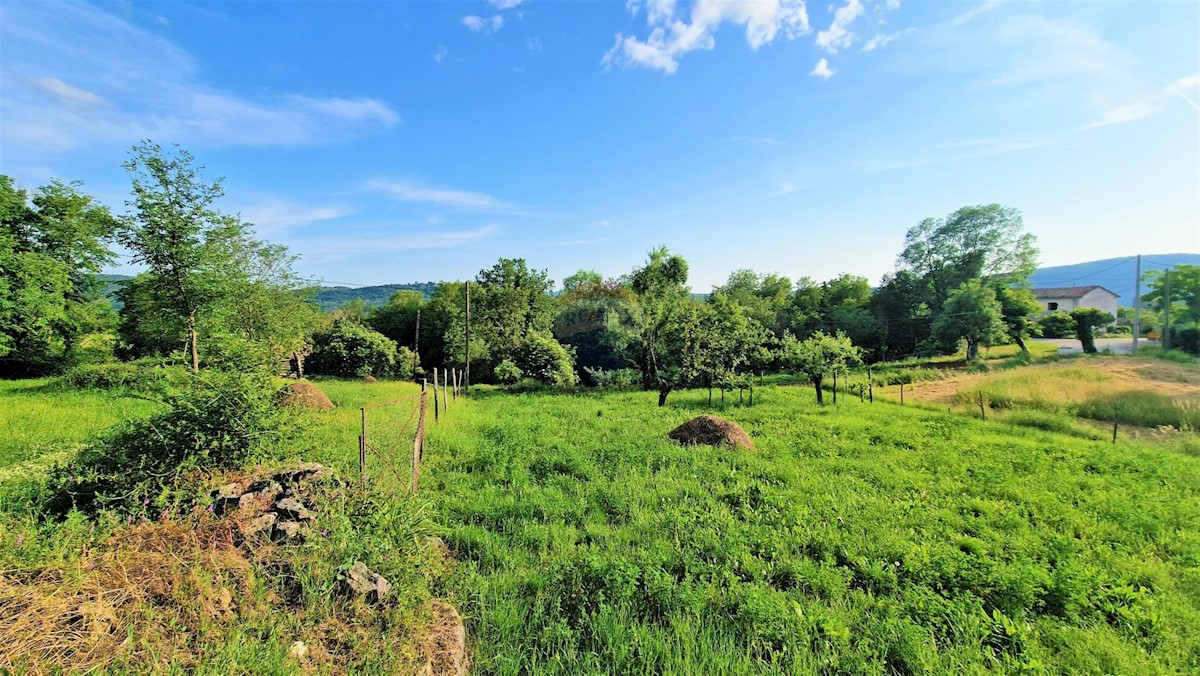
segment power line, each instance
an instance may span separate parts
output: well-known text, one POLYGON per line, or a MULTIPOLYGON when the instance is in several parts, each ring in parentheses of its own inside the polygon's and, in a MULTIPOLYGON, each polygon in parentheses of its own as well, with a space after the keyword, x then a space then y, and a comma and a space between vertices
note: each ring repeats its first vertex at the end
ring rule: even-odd
POLYGON ((1078 277, 1062 280, 1040 280, 1040 283, 1047 283, 1064 284, 1095 276, 1113 269, 1121 265, 1134 261, 1137 257, 1129 257, 1111 265, 1096 271, 1091 272, 1078 277))

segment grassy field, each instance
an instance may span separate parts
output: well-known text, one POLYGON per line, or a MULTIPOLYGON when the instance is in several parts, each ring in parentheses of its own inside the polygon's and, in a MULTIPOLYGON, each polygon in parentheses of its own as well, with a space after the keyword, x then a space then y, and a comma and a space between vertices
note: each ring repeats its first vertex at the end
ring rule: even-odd
MULTIPOLYGON (((10 581, 58 570, 54 598, 87 592, 119 560, 95 553, 158 538, 180 543, 176 564, 213 571, 171 592, 217 610, 198 619, 181 610, 173 620, 189 643, 172 642, 153 604, 128 625, 162 639, 158 664, 205 664, 204 672, 282 673, 302 666, 287 653, 294 639, 314 647, 310 669, 402 670, 413 663, 425 599, 446 598, 465 614, 478 673, 936 673, 985 670, 1073 673, 1185 673, 1200 670, 1200 459, 1163 445, 1123 441, 1114 445, 1072 435, 887 403, 816 406, 810 387, 760 387, 754 407, 730 406, 723 414, 743 425, 757 444, 756 453, 681 447, 664 437, 673 426, 707 410, 702 392, 674 392, 666 409, 656 408, 653 393, 515 395, 481 389, 430 426, 419 500, 403 498, 403 478, 371 459, 372 484, 379 488, 373 513, 328 519, 329 535, 293 554, 263 552, 253 561, 208 562, 177 523, 90 527, 84 522, 40 526, 0 513, 0 561, 10 581), (338 570, 360 558, 395 582, 397 606, 384 615, 337 603, 328 594, 338 570), (280 603, 278 586, 258 570, 277 570, 282 561, 301 584, 299 602, 280 603), (459 562, 439 570, 421 543, 430 533, 443 536, 459 562), (234 612, 222 610, 220 589, 233 587, 244 604, 234 612), (328 655, 337 647, 363 653, 352 663, 328 655), (174 528, 131 538, 129 529, 174 528)), ((413 384, 317 381, 340 407, 307 415, 299 441, 278 456, 326 462, 352 477, 357 471, 358 407, 413 393, 413 384)), ((411 430, 411 406, 401 404, 370 412, 368 436, 383 450, 402 443, 411 430)), ((0 400, 6 416, 16 405, 54 419, 62 394, 44 387, 0 400)), ((61 432, 64 449, 82 442, 105 424, 98 417, 94 426, 61 432)), ((112 409, 113 395, 71 393, 77 405, 112 409)), ((14 447, 23 448, 40 432, 7 432, 14 447)))

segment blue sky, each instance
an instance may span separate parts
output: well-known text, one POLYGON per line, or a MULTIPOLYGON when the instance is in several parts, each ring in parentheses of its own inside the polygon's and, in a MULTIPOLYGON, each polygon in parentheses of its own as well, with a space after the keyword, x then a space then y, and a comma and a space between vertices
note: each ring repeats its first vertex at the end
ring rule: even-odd
POLYGON ((690 260, 693 288, 704 292, 738 268, 825 279, 846 271, 876 280, 893 267, 906 230, 924 217, 944 215, 962 205, 998 202, 1021 209, 1048 266, 1130 254, 1200 250, 1200 2, 1089 3, 729 0, 385 2, 4 2, 0 7, 0 170, 30 188, 55 177, 77 180, 120 213, 129 190, 120 162, 138 138, 183 145, 226 184, 224 208, 254 222, 263 237, 286 244, 301 256, 300 271, 330 281, 363 284, 469 277, 501 256, 522 256, 558 280, 582 267, 621 275, 661 242, 690 260))

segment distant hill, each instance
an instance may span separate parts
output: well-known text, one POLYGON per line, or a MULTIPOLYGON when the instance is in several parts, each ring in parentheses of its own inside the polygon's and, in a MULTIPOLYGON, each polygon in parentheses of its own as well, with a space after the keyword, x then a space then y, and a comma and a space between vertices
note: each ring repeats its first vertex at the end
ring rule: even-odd
POLYGON ((355 299, 362 299, 369 308, 385 304, 392 294, 401 290, 411 290, 421 292, 428 298, 437 286, 437 282, 415 282, 403 284, 393 284, 359 287, 329 286, 318 287, 316 297, 317 303, 323 311, 329 311, 337 308, 355 299))
MULTIPOLYGON (((1135 256, 1085 262, 1071 265, 1047 267, 1038 269, 1031 278, 1032 287, 1058 287, 1099 285, 1119 295, 1120 305, 1131 306, 1135 292, 1135 275, 1136 267, 1135 256)), ((1165 254, 1143 255, 1142 272, 1181 264, 1200 265, 1200 254, 1175 253, 1165 254)), ((1146 288, 1143 284, 1143 294, 1146 288)))

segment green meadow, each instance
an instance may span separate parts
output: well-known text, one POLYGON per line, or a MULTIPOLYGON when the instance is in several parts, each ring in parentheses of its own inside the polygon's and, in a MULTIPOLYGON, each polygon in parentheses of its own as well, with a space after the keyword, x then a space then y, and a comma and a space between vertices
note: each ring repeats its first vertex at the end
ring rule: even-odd
MULTIPOLYGON (((207 650, 228 668, 265 649, 271 670, 287 670, 286 642, 313 629, 305 614, 332 615, 321 578, 334 575, 343 557, 359 557, 395 579, 405 619, 429 596, 448 599, 464 614, 477 673, 666 673, 673 674, 1026 672, 1031 673, 1195 673, 1200 662, 1200 459, 1168 445, 1098 439, 887 402, 865 403, 853 398, 819 408, 810 387, 765 386, 756 390, 755 405, 709 409, 705 391, 676 391, 665 408, 655 406, 655 393, 515 394, 481 387, 430 425, 419 498, 404 498, 403 481, 371 459, 373 498, 396 501, 388 518, 332 519, 333 542, 317 543, 303 566, 305 601, 272 623, 259 617, 256 631, 215 631, 207 650), (754 452, 677 445, 665 433, 692 416, 714 411, 743 425, 758 447, 754 452), (415 543, 430 533, 445 539, 458 563, 435 574, 415 543)), ((2 432, 6 463, 77 444, 124 416, 144 414, 144 402, 110 393, 67 393, 26 384, 0 393, 0 411, 39 422, 2 432)), ((339 408, 303 416, 301 441, 277 456, 325 461, 351 477, 357 472, 358 407, 415 392, 409 383, 317 380, 339 408)), ((381 448, 409 433, 411 408, 403 404, 371 412, 369 434, 381 448)), ((365 657, 361 670, 399 668, 408 652, 365 657)))

